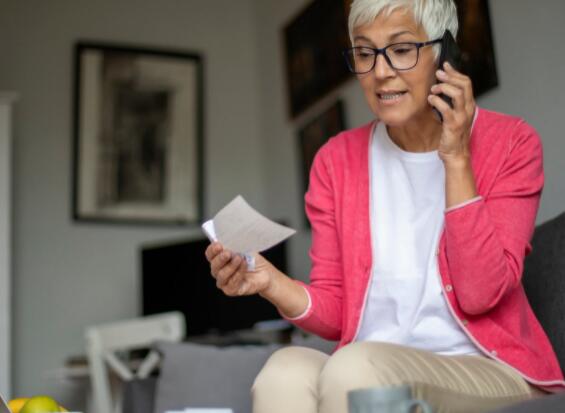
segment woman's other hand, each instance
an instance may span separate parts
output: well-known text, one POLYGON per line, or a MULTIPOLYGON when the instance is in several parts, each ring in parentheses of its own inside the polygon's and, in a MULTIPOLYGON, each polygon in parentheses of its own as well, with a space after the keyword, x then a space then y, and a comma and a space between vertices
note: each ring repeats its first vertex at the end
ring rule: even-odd
POLYGON ((476 106, 473 93, 472 83, 469 77, 457 71, 447 62, 444 65, 444 70, 439 70, 435 73, 440 82, 432 87, 431 91, 432 93, 428 98, 430 103, 441 112, 443 119, 443 130, 438 151, 440 158, 445 162, 458 162, 463 159, 467 161, 470 156, 469 144, 474 115, 476 106), (452 98, 453 108, 437 95, 444 94, 452 98))
POLYGON ((206 257, 210 263, 212 276, 216 281, 216 285, 220 289, 228 296, 243 296, 263 293, 272 285, 273 271, 273 265, 259 254, 255 254, 255 269, 252 271, 248 270, 246 261, 244 257, 229 250, 224 248, 219 242, 214 242, 208 246, 205 253, 206 257))

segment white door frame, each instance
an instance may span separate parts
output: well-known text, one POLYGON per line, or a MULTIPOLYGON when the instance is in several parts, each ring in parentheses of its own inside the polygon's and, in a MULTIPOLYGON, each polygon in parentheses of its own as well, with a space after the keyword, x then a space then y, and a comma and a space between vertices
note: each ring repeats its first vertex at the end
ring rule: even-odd
POLYGON ((0 92, 0 393, 6 398, 11 398, 11 378, 12 374, 11 367, 11 321, 12 317, 11 312, 12 280, 11 272, 12 246, 12 109, 17 96, 13 93, 0 92))

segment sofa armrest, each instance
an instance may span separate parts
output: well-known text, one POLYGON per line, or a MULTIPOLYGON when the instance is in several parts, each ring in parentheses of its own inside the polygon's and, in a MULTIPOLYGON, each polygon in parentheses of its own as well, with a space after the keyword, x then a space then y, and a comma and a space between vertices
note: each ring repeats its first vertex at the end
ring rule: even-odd
POLYGON ((541 413, 539 412, 548 413, 561 413, 565 412, 565 393, 561 393, 559 394, 555 394, 543 396, 523 402, 505 407, 491 412, 489 413, 541 413))

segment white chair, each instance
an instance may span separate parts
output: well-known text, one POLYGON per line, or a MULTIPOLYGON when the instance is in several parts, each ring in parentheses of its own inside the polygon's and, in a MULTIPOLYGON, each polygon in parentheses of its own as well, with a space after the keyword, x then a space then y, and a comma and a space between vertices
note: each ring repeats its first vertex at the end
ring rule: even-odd
POLYGON ((123 382, 137 378, 147 378, 154 368, 159 364, 160 358, 158 352, 151 350, 134 372, 130 363, 119 356, 134 350, 150 349, 155 342, 160 341, 180 342, 185 336, 185 320, 183 314, 178 312, 172 312, 157 315, 115 322, 89 327, 85 330, 86 347, 92 386, 92 397, 96 413, 119 413, 121 409, 121 391, 112 391, 113 388, 110 383, 110 372, 115 373, 123 382))

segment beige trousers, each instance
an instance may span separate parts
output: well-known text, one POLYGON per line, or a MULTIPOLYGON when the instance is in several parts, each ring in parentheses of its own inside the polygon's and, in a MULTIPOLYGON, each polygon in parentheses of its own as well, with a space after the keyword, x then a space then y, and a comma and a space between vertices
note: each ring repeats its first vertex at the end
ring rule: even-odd
POLYGON ((279 350, 272 355, 256 378, 252 388, 253 413, 347 413, 347 392, 352 389, 372 387, 384 387, 407 384, 411 386, 414 397, 426 400, 437 413, 483 412, 544 394, 529 384, 511 368, 482 356, 444 356, 425 351, 392 344, 375 342, 358 342, 341 348, 331 356, 312 349, 301 347, 289 347, 279 350))

